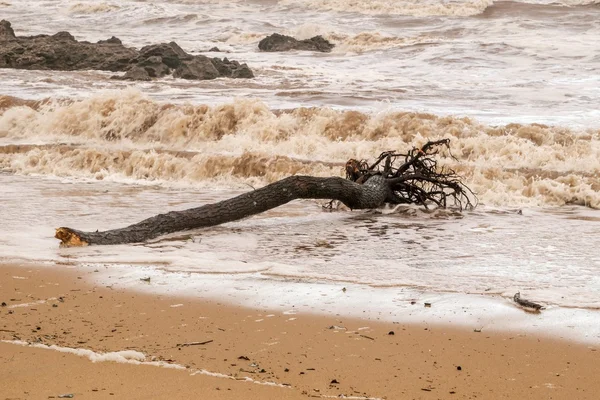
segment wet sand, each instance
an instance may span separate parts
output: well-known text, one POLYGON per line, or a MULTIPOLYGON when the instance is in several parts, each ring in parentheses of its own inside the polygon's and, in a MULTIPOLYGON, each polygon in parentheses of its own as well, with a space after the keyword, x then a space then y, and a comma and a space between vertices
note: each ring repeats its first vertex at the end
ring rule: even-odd
POLYGON ((235 307, 195 298, 178 298, 134 293, 90 284, 93 273, 82 270, 20 265, 0 265, 0 301, 7 305, 0 307, 0 339, 91 350, 97 353, 131 350, 144 353, 146 360, 183 367, 179 369, 111 362, 91 362, 89 358, 42 348, 0 342, 0 399, 34 399, 57 398, 62 394, 73 394, 74 398, 185 399, 198 397, 214 399, 284 399, 349 396, 395 399, 493 399, 526 397, 530 399, 596 399, 600 386, 600 351, 597 347, 519 334, 492 334, 432 325, 409 325, 350 319, 339 316, 317 316, 302 314, 284 314, 267 310, 235 307), (199 370, 226 375, 230 377, 209 376, 199 370), (251 381, 278 384, 274 386, 258 384, 251 381))

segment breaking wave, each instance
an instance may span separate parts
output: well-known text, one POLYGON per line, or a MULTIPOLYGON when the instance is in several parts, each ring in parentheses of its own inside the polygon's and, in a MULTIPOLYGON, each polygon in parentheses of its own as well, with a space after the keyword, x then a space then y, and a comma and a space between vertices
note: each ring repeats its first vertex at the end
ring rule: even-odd
POLYGON ((514 1, 474 0, 456 0, 450 1, 428 0, 359 0, 350 2, 343 0, 281 0, 279 4, 290 6, 296 6, 300 5, 306 8, 325 11, 350 12, 371 15, 402 15, 418 17, 438 16, 461 17, 467 17, 481 14, 491 7, 512 7, 517 9, 522 5, 561 7, 587 6, 600 4, 600 0, 536 0, 514 1))
POLYGON ((157 17, 148 19, 143 22, 144 24, 149 25, 172 24, 183 24, 187 22, 194 21, 198 19, 198 15, 193 13, 187 14, 174 16, 164 17, 157 17))
MULTIPOLYGON (((444 37, 443 31, 440 35, 422 34, 414 36, 401 37, 390 35, 386 35, 376 31, 365 32, 361 32, 357 34, 351 34, 340 32, 331 27, 313 24, 303 24, 291 30, 281 32, 282 34, 289 35, 299 40, 308 39, 318 35, 322 36, 326 39, 335 44, 332 53, 356 52, 356 53, 417 45, 422 44, 430 44, 439 43, 449 38, 444 37)), ((256 43, 273 33, 271 32, 236 32, 222 39, 226 43, 232 45, 244 45, 256 43)))
POLYGON ((76 14, 88 14, 103 13, 113 11, 120 9, 119 5, 100 2, 102 3, 76 3, 70 6, 69 12, 76 14))
POLYGON ((340 32, 332 27, 326 25, 309 23, 297 26, 292 30, 285 33, 301 40, 320 35, 327 39, 336 45, 333 50, 334 53, 355 52, 362 52, 418 45, 438 43, 450 38, 445 36, 446 32, 440 32, 436 35, 428 34, 421 34, 413 36, 402 37, 383 34, 376 31, 361 32, 357 34, 351 34, 340 32))
POLYGON ((332 52, 362 52, 418 45, 440 43, 444 38, 423 34, 412 37, 399 37, 383 35, 377 32, 363 32, 356 35, 330 34, 325 37, 337 45, 332 52))
POLYGON ((430 16, 453 16, 462 17, 480 14, 489 6, 493 4, 494 0, 444 1, 444 2, 428 0, 427 1, 417 0, 361 0, 349 2, 345 0, 282 0, 279 4, 291 6, 301 5, 308 8, 326 11, 351 12, 376 15, 381 14, 406 15, 419 17, 430 16))
POLYGON ((553 0, 531 0, 529 1, 524 1, 525 3, 532 4, 552 5, 565 6, 582 6, 595 5, 600 4, 600 0, 557 0, 559 1, 553 0))
POLYGON ((424 144, 429 139, 450 138, 453 157, 443 156, 440 163, 456 169, 484 203, 505 206, 578 204, 600 209, 600 130, 580 131, 538 124, 522 125, 488 126, 466 118, 410 112, 392 112, 369 114, 356 111, 340 111, 322 107, 278 111, 257 100, 240 100, 216 106, 163 104, 150 100, 135 90, 103 93, 83 100, 48 100, 35 102, 0 96, 0 169, 14 173, 147 182, 176 185, 240 187, 247 184, 263 185, 293 174, 307 174, 319 176, 341 175, 343 165, 348 158, 371 158, 388 149, 403 150, 424 144))

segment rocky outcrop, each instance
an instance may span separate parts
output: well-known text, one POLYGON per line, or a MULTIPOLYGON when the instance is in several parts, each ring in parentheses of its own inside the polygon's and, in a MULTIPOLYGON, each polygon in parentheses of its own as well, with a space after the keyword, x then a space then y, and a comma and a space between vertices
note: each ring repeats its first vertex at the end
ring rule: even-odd
POLYGON ((150 81, 151 77, 147 70, 142 67, 138 66, 133 66, 122 76, 112 76, 113 79, 127 80, 136 81, 150 81))
POLYGON ((0 22, 0 41, 12 40, 16 39, 16 36, 13 29, 12 28, 10 22, 3 20, 1 21, 0 22))
POLYGON ((140 51, 140 59, 145 59, 151 57, 161 57, 164 64, 171 68, 178 68, 184 61, 188 61, 192 59, 192 56, 188 54, 174 42, 167 43, 145 46, 140 51))
POLYGON ((266 37, 259 42, 258 46, 261 51, 272 52, 280 52, 292 50, 301 50, 325 52, 329 52, 333 49, 334 45, 321 36, 316 36, 309 39, 302 40, 298 40, 290 36, 275 33, 266 37))
POLYGON ((115 37, 95 43, 84 41, 77 41, 69 32, 60 32, 54 35, 41 35, 26 37, 17 37, 9 21, 1 20, 0 25, 0 68, 71 71, 78 70, 100 70, 116 72, 127 72, 122 76, 115 76, 114 79, 137 80, 146 81, 173 73, 175 77, 198 80, 213 79, 220 77, 241 78, 254 78, 253 73, 247 65, 225 59, 209 58, 205 56, 188 54, 174 42, 146 46, 139 50, 123 46, 122 41, 115 37))
POLYGON ((253 74, 249 67, 245 64, 241 64, 234 60, 228 60, 228 58, 223 58, 222 60, 218 58, 212 58, 212 63, 222 76, 230 76, 233 78, 252 78, 253 74))
POLYGON ((198 79, 203 80, 214 79, 222 75, 219 72, 212 62, 211 59, 205 56, 197 56, 192 59, 179 65, 173 74, 175 78, 192 79, 198 79))

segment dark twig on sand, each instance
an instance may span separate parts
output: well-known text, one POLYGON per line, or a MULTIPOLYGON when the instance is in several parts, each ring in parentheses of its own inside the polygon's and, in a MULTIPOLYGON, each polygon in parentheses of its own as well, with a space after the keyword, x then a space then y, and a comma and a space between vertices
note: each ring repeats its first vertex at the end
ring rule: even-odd
POLYGON ((534 310, 538 312, 545 308, 541 305, 537 303, 525 299, 521 299, 520 292, 518 292, 513 296, 513 300, 519 305, 526 308, 534 310))
POLYGON ((206 340, 208 341, 198 342, 192 342, 180 344, 177 344, 177 347, 185 347, 189 346, 204 345, 213 342, 213 340, 206 340))

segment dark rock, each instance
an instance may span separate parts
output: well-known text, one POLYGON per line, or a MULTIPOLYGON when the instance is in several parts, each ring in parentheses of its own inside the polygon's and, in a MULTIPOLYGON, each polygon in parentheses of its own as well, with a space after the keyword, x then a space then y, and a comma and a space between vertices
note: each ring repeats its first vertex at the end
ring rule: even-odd
POLYGON ((138 65, 144 68, 147 72, 149 76, 154 78, 157 77, 162 77, 169 74, 171 71, 169 67, 165 64, 160 56, 151 56, 144 60, 138 62, 138 65))
POLYGON ((245 62, 244 64, 242 64, 237 68, 232 71, 232 73, 231 77, 234 78, 242 78, 247 79, 254 78, 254 75, 252 71, 245 62))
POLYGON ((231 76, 232 72, 231 63, 229 62, 227 58, 222 59, 222 60, 218 58, 212 58, 211 61, 213 65, 217 70, 221 76, 231 76))
POLYGON ((0 41, 5 41, 17 39, 16 38, 14 31, 11 26, 10 22, 5 20, 1 20, 3 21, 0 21, 0 41))
POLYGON ((207 51, 211 52, 220 52, 219 48, 217 47, 213 47, 207 51))
POLYGON ((174 72, 173 76, 176 78, 180 78, 194 80, 202 80, 215 79, 221 75, 208 57, 202 56, 195 56, 192 60, 182 63, 174 72))
POLYGON ((457 366, 456 368, 459 372, 460 370, 461 372, 462 368, 461 366, 457 366))
POLYGON ((111 79, 127 80, 136 81, 150 81, 151 79, 150 75, 143 67, 139 66, 133 66, 130 70, 125 73, 122 77, 115 76, 111 79))
POLYGON ((326 52, 330 52, 336 46, 324 38, 319 35, 308 39, 300 41, 301 44, 309 47, 314 48, 314 51, 326 52))
POLYGON ((340 384, 338 383, 340 382, 336 380, 338 379, 333 379, 330 383, 330 385, 340 384))
POLYGON ((68 32, 59 32, 54 35, 40 35, 27 37, 15 35, 9 21, 1 20, 0 25, 0 68, 71 71, 76 70, 100 70, 117 72, 122 71, 125 75, 113 78, 118 79, 147 81, 152 78, 165 76, 175 70, 174 77, 200 80, 220 77, 241 78, 253 78, 253 73, 247 65, 225 59, 210 59, 204 56, 193 56, 187 53, 174 42, 145 46, 141 50, 125 47, 119 39, 115 37, 93 43, 77 40, 68 32))
POLYGON ((390 335, 395 335, 395 332, 393 331, 391 331, 387 334, 390 335))
POLYGON ((330 52, 334 46, 334 45, 321 36, 316 36, 312 38, 304 40, 298 40, 290 36, 282 35, 275 33, 263 39, 259 42, 258 46, 261 51, 273 52, 277 52, 293 50, 301 50, 325 52, 330 52))
POLYGON ((154 45, 145 46, 140 51, 140 58, 144 59, 153 56, 160 56, 166 65, 171 68, 178 68, 182 64, 182 60, 187 60, 193 58, 174 42, 169 43, 165 43, 154 45))
POLYGON ((72 70, 95 70, 124 71, 129 69, 132 60, 137 56, 138 52, 134 49, 127 48, 121 45, 107 44, 94 44, 86 42, 77 42, 69 32, 60 32, 52 36, 42 35, 30 37, 17 37, 13 40, 3 42, 0 48, 0 67, 5 68, 72 71, 72 70))
POLYGON ((236 61, 231 61, 226 58, 221 59, 217 58, 212 58, 212 62, 215 67, 221 76, 236 78, 254 78, 254 76, 247 64, 241 64, 236 61))
POLYGON ((61 40, 76 41, 73 35, 66 31, 62 31, 53 35, 52 38, 56 39, 57 40, 61 40))
POLYGON ((121 45, 122 43, 122 41, 116 37, 114 36, 112 36, 112 37, 106 40, 101 40, 96 43, 99 44, 114 44, 121 45))

